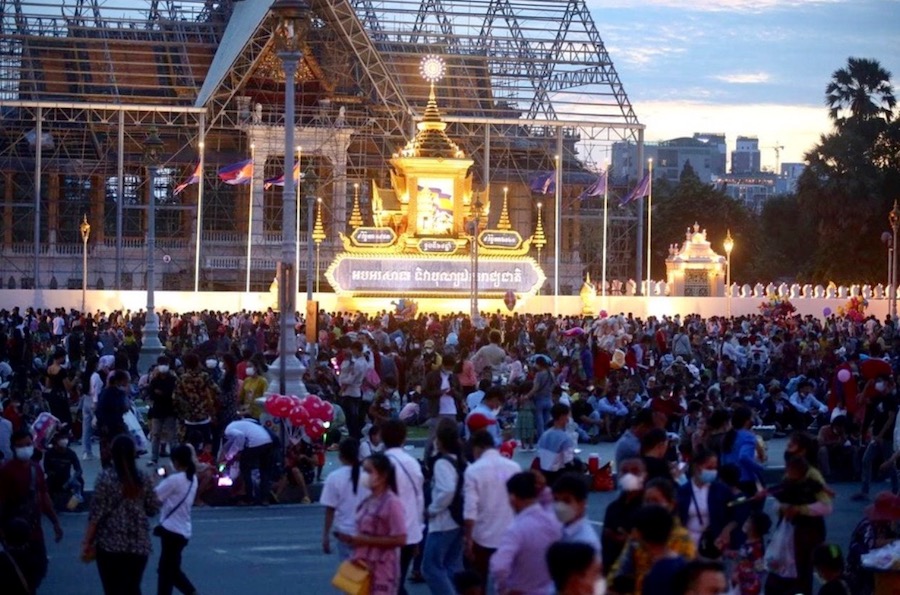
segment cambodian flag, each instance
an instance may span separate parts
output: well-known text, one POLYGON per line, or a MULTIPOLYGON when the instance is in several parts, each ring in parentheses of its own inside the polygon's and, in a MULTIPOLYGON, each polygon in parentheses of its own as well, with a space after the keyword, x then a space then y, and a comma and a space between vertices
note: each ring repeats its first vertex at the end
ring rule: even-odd
POLYGON ((174 195, 178 195, 190 185, 199 183, 202 174, 201 167, 200 163, 198 163, 191 176, 181 184, 177 185, 172 194, 174 195))
MULTIPOLYGON (((264 183, 264 189, 268 189, 274 186, 284 186, 285 182, 284 174, 271 178, 266 179, 264 183)), ((293 178, 295 183, 299 181, 301 177, 300 170, 300 164, 298 160, 293 167, 293 178)))
POLYGON ((556 180, 556 172, 552 171, 545 174, 540 175, 533 180, 530 185, 531 192, 542 194, 549 194, 555 192, 556 180))
POLYGON ((225 183, 231 185, 239 185, 251 183, 253 176, 253 169, 254 165, 252 159, 248 159, 231 165, 226 166, 218 170, 219 179, 225 183))
POLYGON ((600 174, 595 182, 583 190, 579 197, 580 200, 584 200, 590 197, 598 196, 602 196, 606 193, 607 187, 607 172, 605 171, 601 174, 600 174))
POLYGON ((650 174, 648 171, 639 183, 635 186, 633 190, 622 198, 619 205, 623 206, 640 198, 648 196, 650 185, 650 174))

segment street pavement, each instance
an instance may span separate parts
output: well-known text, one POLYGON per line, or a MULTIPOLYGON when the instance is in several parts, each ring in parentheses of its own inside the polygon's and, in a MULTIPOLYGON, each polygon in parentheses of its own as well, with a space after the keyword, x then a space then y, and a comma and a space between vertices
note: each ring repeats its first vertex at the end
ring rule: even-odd
MULTIPOLYGON (((331 593, 330 580, 338 564, 337 556, 322 554, 321 533, 324 512, 318 504, 308 505, 282 505, 263 508, 194 508, 194 537, 185 551, 183 568, 202 594, 306 594, 331 593)), ((40 592, 64 595, 95 595, 102 592, 95 565, 84 565, 77 557, 87 520, 85 513, 61 515, 65 536, 60 544, 49 543, 50 569, 40 592)), ((836 484, 835 513, 827 519, 829 538, 845 550, 852 530, 861 517, 863 505, 852 501, 850 497, 858 490, 858 484, 836 484)), ((615 492, 590 494, 589 517, 598 531, 602 528, 604 509, 616 496, 615 492)), ((145 593, 155 592, 158 543, 154 543, 154 551, 144 576, 143 589, 145 593)), ((581 455, 586 458, 589 452, 600 452, 605 463, 613 445, 602 444, 595 447, 585 447, 581 455)), ((770 444, 771 461, 781 461, 784 442, 773 440, 770 444)), ((409 584, 408 591, 414 594, 428 594, 427 586, 409 584)), ((525 468, 534 455, 523 453, 515 457, 525 468)), ((329 453, 328 469, 337 465, 333 453, 329 453)), ((875 484, 872 493, 885 488, 887 484, 875 484)), ((45 534, 53 540, 48 528, 45 534)))

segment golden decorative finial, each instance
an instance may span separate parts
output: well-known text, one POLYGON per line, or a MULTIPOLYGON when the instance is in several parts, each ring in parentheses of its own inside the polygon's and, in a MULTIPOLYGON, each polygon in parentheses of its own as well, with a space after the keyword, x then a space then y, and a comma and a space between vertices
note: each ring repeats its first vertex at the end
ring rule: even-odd
POLYGON ((316 217, 312 236, 316 245, 319 245, 326 237, 322 219, 322 198, 317 198, 317 206, 316 217))
POLYGON ((508 187, 504 187, 503 192, 503 203, 502 208, 497 226, 498 229, 503 230, 510 230, 511 226, 508 209, 508 187))
POLYGON ((359 183, 354 183, 354 199, 349 224, 351 228, 355 229, 363 225, 363 221, 361 213, 359 198, 359 183))
POLYGON ((532 245, 536 247, 540 251, 547 243, 542 220, 542 204, 538 203, 537 219, 535 231, 532 238, 532 245))

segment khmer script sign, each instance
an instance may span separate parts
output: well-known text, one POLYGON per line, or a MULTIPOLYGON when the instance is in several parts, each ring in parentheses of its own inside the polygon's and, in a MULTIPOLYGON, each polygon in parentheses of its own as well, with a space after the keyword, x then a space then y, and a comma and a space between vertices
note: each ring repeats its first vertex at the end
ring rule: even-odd
MULTIPOLYGON (((468 257, 424 258, 371 258, 340 254, 326 275, 338 293, 361 295, 443 295, 450 296, 468 295, 471 287, 471 263, 468 257)), ((545 281, 544 274, 532 258, 512 259, 481 258, 478 265, 478 287, 481 294, 495 294, 500 297, 510 290, 519 295, 532 295, 545 281)))
POLYGON ((498 249, 508 249, 513 250, 519 248, 523 241, 519 233, 515 231, 497 230, 485 230, 479 236, 478 241, 481 246, 498 249))
POLYGON ((362 246, 387 246, 393 244, 396 240, 397 236, 393 229, 382 227, 358 227, 351 234, 351 240, 355 245, 362 246))
POLYGON ((418 249, 424 253, 451 253, 456 251, 457 246, 456 242, 452 240, 432 239, 423 239, 418 242, 418 249))

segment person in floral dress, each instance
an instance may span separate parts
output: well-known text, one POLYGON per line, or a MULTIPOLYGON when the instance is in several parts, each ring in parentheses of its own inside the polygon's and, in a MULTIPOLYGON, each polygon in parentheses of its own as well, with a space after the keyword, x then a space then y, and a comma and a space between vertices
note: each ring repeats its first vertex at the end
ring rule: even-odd
POLYGON ((386 455, 378 453, 366 459, 362 465, 366 473, 360 477, 360 483, 371 490, 371 494, 357 508, 357 535, 335 534, 337 539, 353 548, 351 560, 369 569, 371 578, 371 593, 395 595, 400 587, 399 551, 406 542, 405 516, 402 504, 396 493, 396 483, 393 466, 386 455))

